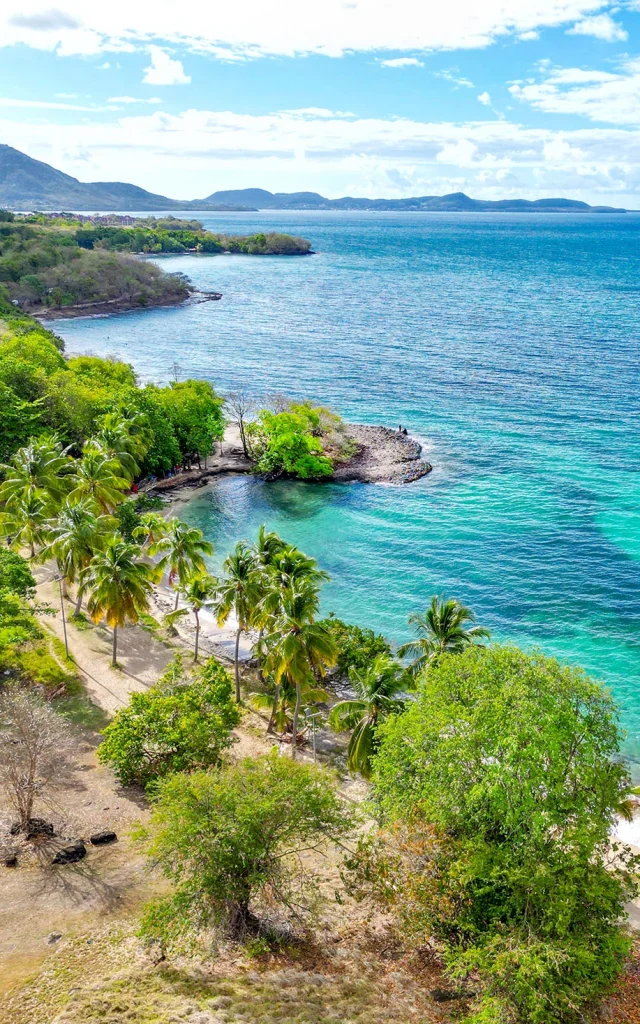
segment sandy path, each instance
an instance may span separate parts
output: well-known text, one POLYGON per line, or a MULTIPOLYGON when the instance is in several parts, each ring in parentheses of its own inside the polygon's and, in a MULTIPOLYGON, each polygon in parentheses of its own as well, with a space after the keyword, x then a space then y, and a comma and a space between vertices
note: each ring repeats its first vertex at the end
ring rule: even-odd
MULTIPOLYGON (((112 714, 127 703, 128 695, 133 691, 142 691, 156 682, 173 656, 175 650, 161 642, 140 626, 128 626, 118 631, 118 669, 113 669, 110 664, 112 635, 111 630, 101 625, 78 628, 70 621, 75 602, 66 599, 65 608, 69 649, 76 662, 79 674, 91 699, 108 713, 112 714)), ((50 605, 56 614, 41 617, 43 624, 62 640, 64 636, 58 586, 52 581, 53 571, 49 566, 36 567, 34 574, 38 582, 37 595, 39 600, 50 605)))

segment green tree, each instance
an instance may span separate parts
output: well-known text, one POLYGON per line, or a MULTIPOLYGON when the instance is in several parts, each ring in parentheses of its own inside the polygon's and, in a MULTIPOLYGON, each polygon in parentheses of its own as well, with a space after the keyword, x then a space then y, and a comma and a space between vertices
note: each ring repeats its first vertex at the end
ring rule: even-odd
POLYGON ((219 580, 216 598, 215 609, 219 626, 225 624, 233 613, 236 620, 236 634, 234 660, 235 666, 235 692, 237 701, 241 701, 239 669, 239 645, 241 633, 250 629, 255 611, 262 596, 264 580, 256 565, 255 552, 247 545, 240 541, 223 564, 224 576, 219 580))
POLYGON ((313 432, 313 425, 309 416, 299 411, 271 412, 263 409, 257 421, 248 424, 245 430, 256 464, 257 471, 270 479, 285 475, 305 479, 313 479, 331 476, 333 469, 332 460, 325 454, 322 442, 313 432))
POLYGON ((128 706, 118 711, 104 732, 104 739, 98 750, 98 759, 113 769, 118 780, 124 785, 138 784, 144 786, 170 773, 209 768, 220 764, 222 754, 231 744, 231 731, 239 722, 240 716, 232 698, 231 680, 225 669, 212 657, 194 679, 185 683, 181 680, 174 685, 154 687, 144 692, 131 694, 128 706))
MULTIPOLYGON (((89 497, 76 501, 66 499, 55 519, 48 523, 47 543, 42 553, 44 558, 53 556, 67 585, 75 584, 89 564, 95 553, 105 545, 107 534, 111 525, 109 517, 96 514, 94 502, 89 497)), ((78 587, 75 615, 79 615, 84 589, 78 587)))
MULTIPOLYGON (((149 544, 148 551, 151 556, 161 555, 157 568, 162 572, 168 571, 169 584, 177 589, 174 610, 178 609, 179 591, 176 585, 184 585, 191 574, 196 571, 203 572, 207 571, 203 556, 211 556, 214 550, 213 545, 204 539, 202 532, 198 529, 190 526, 176 517, 167 520, 165 534, 149 544)), ((154 529, 159 533, 159 524, 154 521, 154 529)))
POLYGON ((129 486, 128 478, 122 476, 119 462, 115 459, 108 457, 100 447, 88 442, 85 446, 82 458, 76 462, 72 479, 73 487, 71 494, 73 500, 89 499, 103 513, 113 512, 118 504, 124 500, 124 492, 129 486))
POLYGON ((268 641, 267 663, 275 678, 277 686, 284 678, 297 693, 292 722, 292 758, 297 756, 298 722, 302 698, 302 689, 306 686, 312 686, 316 678, 324 675, 327 668, 336 663, 336 647, 330 632, 324 624, 316 621, 319 605, 318 588, 312 584, 308 583, 299 587, 285 588, 281 598, 281 611, 275 621, 273 631, 268 641))
POLYGON ((557 1024, 583 1020, 593 1000, 609 990, 620 973, 630 942, 624 930, 624 905, 637 891, 637 862, 618 844, 612 852, 611 835, 618 808, 630 789, 627 769, 619 757, 620 736, 616 709, 609 695, 579 669, 562 666, 556 660, 498 645, 483 651, 470 644, 461 654, 444 654, 425 676, 416 700, 380 726, 380 746, 373 762, 374 798, 390 830, 399 828, 402 842, 381 853, 383 872, 376 876, 375 859, 359 863, 400 913, 404 930, 419 944, 433 936, 440 945, 451 978, 479 977, 482 992, 476 1020, 511 1020, 537 1024, 557 1024))
POLYGON ((118 414, 112 412, 105 415, 100 429, 93 439, 94 445, 101 450, 108 459, 116 462, 119 468, 118 475, 127 479, 130 484, 139 471, 139 463, 145 453, 145 446, 140 435, 131 432, 131 423, 118 414))
POLYGON ((368 628, 363 628, 351 623, 344 622, 331 613, 324 621, 333 636, 337 650, 337 658, 336 667, 339 674, 347 677, 352 670, 363 671, 380 655, 391 656, 391 648, 385 637, 368 628))
POLYGON ((418 639, 408 642, 397 649, 400 657, 410 656, 414 659, 407 670, 415 676, 431 664, 436 663, 443 653, 460 653, 469 645, 490 637, 490 632, 486 627, 475 625, 475 614, 455 599, 445 599, 434 596, 430 605, 424 613, 413 613, 408 620, 418 634, 418 639))
POLYGON ((89 593, 88 606, 89 613, 96 623, 104 617, 113 631, 112 666, 117 666, 117 630, 128 622, 137 623, 140 614, 147 611, 155 573, 154 567, 139 559, 139 548, 113 535, 103 550, 98 551, 80 575, 80 583, 83 593, 89 593))
POLYGON ((31 598, 35 590, 36 582, 25 559, 15 552, 8 549, 0 549, 0 591, 6 591, 24 598, 31 598))
POLYGON ((36 545, 41 546, 45 542, 47 535, 47 518, 49 506, 48 498, 41 492, 27 490, 21 495, 14 498, 7 506, 6 510, 0 515, 0 532, 18 546, 28 546, 30 550, 30 555, 33 560, 36 556, 36 545))
POLYGON ((133 538, 144 546, 148 546, 156 543, 163 538, 167 536, 168 530, 167 519, 160 513, 151 511, 141 514, 138 520, 138 525, 132 530, 133 538))
POLYGON ((262 913, 276 909, 284 918, 297 923, 305 921, 317 898, 315 879, 302 867, 301 854, 343 839, 351 830, 353 817, 338 796, 331 775, 316 766, 292 764, 275 753, 229 765, 219 772, 170 775, 158 788, 149 826, 139 832, 147 853, 174 885, 174 894, 149 906, 142 925, 147 935, 165 942, 193 929, 216 927, 239 939, 260 929, 262 913))
MULTIPOLYGON (((195 622, 194 663, 198 661, 199 638, 200 632, 200 612, 205 605, 213 603, 217 590, 217 580, 206 572, 196 571, 188 577, 184 584, 179 585, 179 592, 183 597, 194 616, 195 622)), ((187 609, 180 609, 172 614, 175 616, 187 611, 187 609)))
POLYGON ((400 665, 386 654, 380 654, 363 670, 352 670, 350 678, 355 694, 355 698, 342 700, 333 706, 329 714, 328 725, 337 732, 352 730, 347 751, 348 767, 351 772, 359 772, 366 778, 370 778, 372 758, 377 747, 377 731, 380 724, 389 714, 397 714, 404 706, 403 694, 411 687, 411 681, 400 665))
POLYGON ((0 500, 9 510, 13 504, 27 495, 36 493, 46 498, 52 508, 60 500, 68 489, 68 473, 70 462, 69 456, 55 436, 34 439, 25 447, 18 450, 8 464, 0 466, 4 474, 4 480, 0 488, 0 500))

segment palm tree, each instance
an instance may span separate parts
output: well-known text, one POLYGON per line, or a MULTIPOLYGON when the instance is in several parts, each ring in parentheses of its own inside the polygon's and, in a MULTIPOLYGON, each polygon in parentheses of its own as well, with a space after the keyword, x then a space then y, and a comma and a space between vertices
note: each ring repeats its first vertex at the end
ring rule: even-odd
MULTIPOLYGON (((198 529, 190 526, 176 517, 173 517, 166 522, 166 533, 148 545, 148 552, 150 556, 162 555, 157 566, 163 573, 168 568, 169 585, 185 584, 190 574, 196 571, 206 572, 204 556, 211 556, 214 550, 213 545, 204 539, 202 532, 198 529)), ((179 592, 177 589, 174 611, 178 608, 179 592)))
POLYGON ((347 751, 348 767, 351 772, 358 772, 368 779, 371 773, 371 761, 376 745, 376 729, 382 718, 401 709, 404 703, 400 695, 408 689, 406 673, 398 662, 383 654, 376 657, 372 663, 362 672, 353 671, 350 677, 356 696, 352 699, 342 700, 331 709, 328 720, 329 726, 337 732, 352 730, 347 751))
MULTIPOLYGON (((76 502, 66 499, 56 519, 49 522, 48 541, 42 553, 43 558, 53 554, 66 584, 74 584, 89 564, 95 553, 104 546, 107 531, 111 525, 110 517, 96 515, 94 503, 88 497, 76 502)), ((83 594, 83 588, 79 585, 74 615, 79 615, 83 594)))
POLYGON ((443 653, 459 653, 467 646, 490 637, 490 632, 486 627, 470 624, 475 623, 475 615, 471 610, 455 599, 446 599, 433 596, 430 605, 424 613, 413 613, 408 620, 418 634, 418 638, 405 644, 398 648, 398 655, 402 657, 409 655, 415 657, 408 667, 409 673, 414 676, 418 674, 429 665, 435 663, 443 653))
POLYGON ((275 556, 288 546, 284 540, 274 531, 268 531, 264 523, 259 527, 258 536, 255 546, 255 551, 260 564, 264 567, 272 566, 275 556))
MULTIPOLYGON (((249 695, 251 703, 257 710, 271 711, 271 716, 273 720, 273 731, 283 734, 292 731, 293 723, 293 716, 297 697, 296 688, 284 678, 278 688, 278 699, 275 711, 273 709, 273 696, 266 692, 254 692, 249 695)), ((302 711, 310 704, 327 701, 329 697, 327 691, 315 684, 306 683, 301 686, 301 701, 300 710, 302 711)))
POLYGON ((314 685, 316 676, 323 676, 327 668, 335 664, 337 659, 337 650, 332 634, 325 624, 315 621, 319 608, 318 588, 310 582, 302 585, 287 587, 281 595, 281 612, 276 621, 272 635, 267 641, 269 647, 268 666, 273 672, 277 684, 285 680, 291 687, 295 687, 296 697, 292 721, 292 758, 297 756, 297 730, 303 687, 314 685))
POLYGON ((9 464, 0 465, 5 478, 0 488, 0 499, 8 508, 28 493, 37 493, 45 497, 52 508, 59 501, 67 490, 68 476, 66 476, 71 460, 67 453, 69 449, 63 449, 56 435, 33 440, 14 454, 9 464))
POLYGON ((140 541, 143 546, 154 544, 162 538, 166 537, 168 532, 168 527, 166 518, 160 513, 156 512, 147 512, 142 515, 139 520, 139 525, 133 529, 133 536, 136 540, 140 541))
MULTIPOLYGON (((195 618, 195 629, 194 662, 198 662, 198 657, 200 626, 200 620, 199 615, 202 608, 207 604, 212 602, 216 593, 217 585, 217 580, 206 572, 198 571, 189 576, 185 583, 179 587, 180 592, 193 613, 195 618)), ((183 610, 181 609, 173 615, 179 615, 183 610)), ((166 617, 170 619, 171 615, 166 617)))
POLYGON ((120 475, 127 478, 130 483, 139 471, 139 461, 144 455, 145 447, 140 437, 132 433, 129 422, 117 413, 109 412, 103 418, 100 430, 92 439, 94 446, 100 448, 108 459, 116 461, 120 468, 120 475))
POLYGON ((104 617, 107 623, 113 630, 112 665, 117 667, 117 629, 128 621, 136 624, 140 614, 147 611, 155 575, 154 567, 139 559, 139 548, 114 534, 103 550, 97 552, 83 571, 80 580, 83 592, 89 592, 88 609, 94 622, 98 622, 104 617))
POLYGON ((236 619, 235 662, 235 693, 237 702, 241 701, 239 671, 239 643, 241 633, 248 631, 253 622, 256 610, 263 595, 264 578, 257 565, 254 551, 243 542, 239 542, 223 564, 224 576, 218 583, 215 608, 219 625, 226 623, 233 611, 236 619))
POLYGON ((29 546, 32 560, 36 557, 36 545, 41 545, 46 541, 47 533, 47 519, 50 506, 47 496, 41 491, 27 489, 21 494, 16 493, 14 498, 7 504, 6 510, 2 515, 0 528, 3 535, 12 538, 13 544, 18 546, 25 545, 29 546))
POLYGON ((71 496, 74 500, 89 498, 104 513, 112 512, 124 498, 124 492, 129 486, 129 480, 121 475, 121 469, 118 461, 107 456, 102 449, 91 442, 86 442, 82 459, 78 460, 75 466, 71 496))

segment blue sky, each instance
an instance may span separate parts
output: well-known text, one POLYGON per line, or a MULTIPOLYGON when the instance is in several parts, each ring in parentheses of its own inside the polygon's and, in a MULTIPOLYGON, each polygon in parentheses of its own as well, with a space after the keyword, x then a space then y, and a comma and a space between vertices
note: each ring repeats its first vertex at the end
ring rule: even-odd
POLYGON ((256 186, 276 191, 315 190, 327 195, 404 196, 464 191, 477 197, 564 195, 592 202, 640 207, 640 0, 615 5, 589 0, 454 0, 438 4, 400 0, 305 0, 239 0, 223 9, 213 3, 181 5, 172 0, 113 0, 100 6, 79 0, 3 1, 0 17, 0 139, 83 180, 125 180, 176 198, 204 197, 217 189, 256 186))

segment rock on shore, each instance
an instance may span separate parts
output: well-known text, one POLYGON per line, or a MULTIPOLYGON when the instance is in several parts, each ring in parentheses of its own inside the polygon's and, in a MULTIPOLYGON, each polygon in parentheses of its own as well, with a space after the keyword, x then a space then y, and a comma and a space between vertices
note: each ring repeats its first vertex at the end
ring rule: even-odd
POLYGON ((359 481, 363 482, 403 484, 414 481, 426 475, 432 470, 431 464, 421 458, 422 446, 415 440, 398 431, 387 427, 356 424, 348 424, 347 429, 348 436, 358 445, 358 452, 346 462, 336 466, 333 477, 337 481, 359 481))

